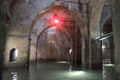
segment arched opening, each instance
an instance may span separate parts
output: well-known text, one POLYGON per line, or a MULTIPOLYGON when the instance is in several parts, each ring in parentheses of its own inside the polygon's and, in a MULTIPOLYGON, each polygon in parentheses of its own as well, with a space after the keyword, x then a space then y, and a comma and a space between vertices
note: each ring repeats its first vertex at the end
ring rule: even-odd
POLYGON ((36 59, 40 60, 39 59, 41 60, 39 61, 43 60, 42 61, 46 60, 53 61, 53 60, 56 61, 62 61, 60 60, 68 61, 70 57, 69 51, 72 46, 72 42, 71 39, 62 28, 58 29, 55 27, 51 27, 47 29, 42 32, 39 36, 37 42, 36 59))
POLYGON ((10 51, 9 62, 17 62, 18 56, 18 50, 16 48, 12 48, 10 51))
POLYGON ((114 45, 112 33, 113 32, 112 25, 112 20, 110 17, 105 23, 102 29, 102 33, 103 37, 105 35, 107 35, 106 37, 109 37, 107 38, 102 40, 102 46, 103 58, 103 60, 104 58, 103 63, 111 64, 109 63, 114 64, 114 45), (107 34, 111 34, 109 35, 107 34), (106 60, 106 58, 107 58, 107 59, 106 60))
POLYGON ((107 34, 111 32, 113 32, 112 25, 112 21, 111 17, 107 19, 103 26, 102 31, 103 35, 107 34))
POLYGON ((103 65, 103 80, 109 79, 114 80, 115 78, 115 72, 114 68, 115 70, 114 60, 114 56, 115 56, 114 52, 114 48, 113 35, 112 23, 112 19, 110 17, 105 23, 103 27, 102 28, 102 33, 103 37, 101 38, 102 44, 102 57, 103 61, 102 59, 103 65))
POLYGON ((110 50, 110 44, 108 39, 107 39, 103 41, 102 42, 102 48, 103 60, 103 64, 110 64, 111 63, 111 59, 110 55, 111 57, 110 50))
MULTIPOLYGON (((86 42, 82 40, 85 40, 86 34, 87 36, 85 29, 86 31, 85 27, 80 19, 78 19, 77 15, 74 15, 73 12, 69 11, 70 10, 63 6, 54 6, 49 8, 48 7, 45 11, 44 9, 43 12, 37 15, 33 22, 30 30, 30 46, 34 46, 32 48, 34 49, 30 50, 30 51, 34 51, 34 53, 32 53, 33 56, 32 57, 34 56, 33 61, 37 59, 38 55, 37 54, 38 51, 37 51, 39 39, 42 39, 40 38, 39 38, 44 31, 52 26, 52 27, 57 25, 51 25, 49 22, 52 16, 54 16, 54 14, 59 13, 59 15, 61 15, 63 23, 59 25, 56 26, 60 26, 57 28, 62 28, 67 34, 71 39, 72 43, 72 48, 71 48, 66 51, 70 51, 71 53, 70 49, 72 49, 71 59, 72 63, 77 64, 79 64, 83 66, 82 64, 85 64, 85 49, 83 45, 85 45, 85 44, 81 42, 86 42), (35 36, 34 38, 32 38, 33 36, 32 34, 33 33, 33 31, 35 36), (31 41, 32 43, 34 39, 34 41, 35 42, 31 44, 31 41), (37 29, 34 31, 35 27, 37 29), (42 26, 41 24, 42 22, 42 26), (36 57, 35 55, 36 53, 36 57), (32 37, 31 36, 32 35, 32 36, 32 37)), ((52 45, 54 49, 55 48, 55 44, 54 47, 52 43, 52 45)), ((31 47, 29 48, 31 49, 31 47)), ((31 53, 30 55, 31 57, 31 53)))

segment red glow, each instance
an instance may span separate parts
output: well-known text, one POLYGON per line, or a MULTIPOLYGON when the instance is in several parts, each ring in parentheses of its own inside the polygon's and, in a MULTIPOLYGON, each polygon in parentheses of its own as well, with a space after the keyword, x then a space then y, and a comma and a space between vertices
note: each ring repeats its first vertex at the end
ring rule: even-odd
POLYGON ((58 27, 58 26, 62 25, 62 21, 60 15, 56 14, 53 14, 52 18, 50 20, 50 24, 58 27))
POLYGON ((54 19, 54 23, 58 24, 59 22, 59 20, 58 19, 54 19))

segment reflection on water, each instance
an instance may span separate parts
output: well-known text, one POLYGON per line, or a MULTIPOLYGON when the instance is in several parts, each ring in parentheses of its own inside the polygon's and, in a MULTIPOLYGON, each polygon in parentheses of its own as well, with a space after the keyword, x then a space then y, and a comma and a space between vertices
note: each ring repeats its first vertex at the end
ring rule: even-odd
POLYGON ((12 78, 11 76, 11 80, 18 80, 18 76, 17 72, 11 72, 12 78))
POLYGON ((2 71, 2 80, 29 80, 29 72, 26 68, 20 67, 22 68, 10 68, 2 71))
POLYGON ((80 69, 80 65, 79 67, 75 67, 71 65, 68 64, 70 63, 63 63, 57 62, 59 63, 55 62, 51 62, 47 63, 40 63, 36 65, 38 66, 36 66, 33 64, 32 63, 28 71, 27 69, 20 67, 22 68, 16 68, 6 69, 6 70, 2 72, 2 80, 102 80, 102 77, 101 72, 97 71, 83 71, 80 69))
POLYGON ((72 65, 70 65, 69 68, 69 72, 73 71, 72 70, 72 65))

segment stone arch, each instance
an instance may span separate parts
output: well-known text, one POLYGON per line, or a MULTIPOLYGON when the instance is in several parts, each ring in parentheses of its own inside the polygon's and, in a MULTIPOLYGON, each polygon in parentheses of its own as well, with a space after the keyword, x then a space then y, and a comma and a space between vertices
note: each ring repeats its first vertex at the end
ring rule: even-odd
POLYGON ((73 16, 74 19, 79 27, 80 30, 82 34, 83 35, 87 34, 85 33, 86 29, 86 27, 83 23, 77 16, 78 15, 73 14, 75 13, 71 11, 67 8, 63 6, 51 6, 53 7, 49 7, 45 9, 38 14, 33 21, 29 30, 30 35, 32 31, 32 30, 36 23, 41 17, 49 12, 51 12, 55 10, 53 9, 57 10, 55 9, 60 8, 66 10, 67 13, 68 11, 70 15, 73 16))
MULTIPOLYGON (((63 9, 61 10, 65 11, 65 13, 70 15, 71 16, 70 21, 71 19, 76 23, 74 25, 76 28, 77 26, 81 33, 81 38, 85 38, 87 35, 86 31, 87 33, 87 28, 83 23, 77 16, 78 15, 73 14, 75 13, 71 11, 67 8, 63 6, 53 6, 48 8, 47 8, 38 14, 33 21, 29 30, 29 35, 30 33, 29 38, 30 38, 32 33, 32 31, 35 25, 41 18, 41 17, 50 12, 52 12, 52 13, 56 10, 58 10, 63 9)), ((64 30, 68 35, 72 35, 71 34, 68 30, 64 28, 64 30)), ((44 30, 48 27, 52 25, 50 25, 49 24, 44 28, 42 29, 44 30)), ((86 39, 81 39, 84 40, 86 39)), ((83 45, 85 44, 80 44, 83 45)), ((40 31, 40 33, 41 33, 41 32, 40 31)), ((72 39, 72 38, 71 37, 71 39, 72 39)), ((32 39, 30 39, 30 40, 31 40, 32 39)), ((73 43, 73 42, 72 41, 72 43, 73 43)), ((30 43, 29 42, 29 44, 30 44, 30 43)), ((83 49, 84 49, 84 48, 83 47, 83 49)))
POLYGON ((102 28, 102 33, 105 34, 112 32, 113 32, 112 25, 112 20, 110 16, 105 22, 102 28))
POLYGON ((98 36, 99 38, 101 34, 100 31, 101 22, 100 22, 102 14, 104 3, 105 5, 105 0, 91 0, 89 4, 90 7, 89 8, 90 10, 89 15, 90 13, 89 18, 90 18, 89 21, 89 31, 90 29, 89 38, 89 56, 90 56, 88 60, 88 63, 90 63, 89 68, 94 69, 98 68, 96 69, 102 69, 102 61, 101 48, 100 50, 101 47, 100 42, 95 41, 94 39, 98 38, 98 36), (97 56, 99 57, 96 57, 97 56))
POLYGON ((114 48, 113 35, 112 37, 113 33, 112 24, 112 20, 111 16, 112 18, 111 14, 112 14, 110 10, 112 10, 110 8, 109 1, 107 0, 105 0, 103 8, 101 15, 100 27, 101 29, 100 33, 102 33, 99 35, 104 36, 108 37, 107 36, 109 37, 107 38, 102 40, 101 51, 103 52, 101 52, 103 56, 102 57, 102 64, 106 64, 107 62, 107 64, 112 63, 113 65, 114 61, 114 48), (105 60, 105 55, 107 55, 107 58, 109 54, 109 59, 107 60, 105 60))
MULTIPOLYGON (((42 30, 42 32, 40 32, 39 36, 38 35, 37 42, 36 42, 36 53, 35 54, 36 54, 36 63, 37 63, 37 55, 38 53, 37 50, 38 50, 38 43, 41 36, 45 31, 48 30, 49 28, 52 28, 52 27, 50 27, 49 26, 47 27, 44 30, 42 30)), ((71 35, 63 28, 60 29, 63 30, 67 35, 69 37, 71 45, 70 48, 72 48, 73 41, 72 41, 71 35)), ((54 26, 53 26, 54 27, 54 26)))
MULTIPOLYGON (((113 32, 112 19, 110 16, 105 22, 102 28, 102 35, 105 36, 103 35, 108 35, 109 37, 108 36, 107 41, 106 43, 106 40, 103 40, 102 43, 104 45, 108 42, 109 44, 109 46, 105 47, 105 49, 108 53, 109 51, 110 56, 109 57, 109 62, 113 64, 114 62, 114 45, 113 36, 113 32), (109 35, 109 34, 110 34, 111 35, 109 35), (108 49, 109 49, 109 50, 108 51, 108 49)), ((107 53, 106 52, 106 54, 107 54, 107 53)), ((104 54, 103 53, 103 55, 104 55, 104 54)))
POLYGON ((105 5, 105 1, 103 0, 91 0, 90 3, 90 12, 91 10, 90 15, 90 36, 91 38, 95 38, 100 37, 100 22, 102 14, 104 3, 105 5))

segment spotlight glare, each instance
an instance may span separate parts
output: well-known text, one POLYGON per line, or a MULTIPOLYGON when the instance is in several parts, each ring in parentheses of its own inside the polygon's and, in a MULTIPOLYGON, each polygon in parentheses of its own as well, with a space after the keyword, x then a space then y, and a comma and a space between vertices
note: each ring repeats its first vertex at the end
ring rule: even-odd
POLYGON ((56 23, 59 23, 59 21, 60 20, 56 19, 55 18, 54 23, 58 24, 56 23))
POLYGON ((80 76, 84 74, 86 72, 82 71, 71 71, 70 74, 72 76, 80 76))

